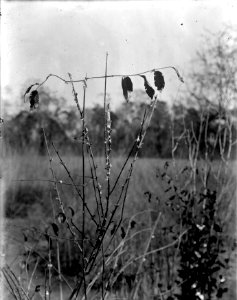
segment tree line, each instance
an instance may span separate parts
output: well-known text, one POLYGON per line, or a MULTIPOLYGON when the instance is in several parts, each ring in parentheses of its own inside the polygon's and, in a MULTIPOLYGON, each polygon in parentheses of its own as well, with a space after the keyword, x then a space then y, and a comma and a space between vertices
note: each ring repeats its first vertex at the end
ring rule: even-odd
MULTIPOLYGON (((232 126, 231 133, 233 142, 236 138, 236 124, 234 119, 235 111, 231 110, 220 113, 220 112, 214 109, 204 109, 199 107, 177 104, 169 108, 166 102, 159 101, 155 110, 146 138, 146 142, 140 152, 140 157, 154 157, 167 158, 171 157, 174 146, 178 144, 175 153, 179 158, 183 158, 187 157, 189 149, 187 137, 187 132, 192 131, 192 135, 198 137, 200 134, 200 155, 206 151, 208 145, 208 152, 213 151, 212 156, 214 158, 219 156, 220 151, 218 143, 214 146, 214 142, 217 135, 223 135, 226 140, 226 149, 228 149, 229 136, 225 134, 225 129, 231 117, 232 126)), ((61 151, 69 153, 80 154, 81 124, 80 117, 74 107, 65 110, 63 105, 59 105, 61 100, 50 96, 50 93, 44 90, 40 95, 40 109, 33 112, 23 111, 4 124, 4 138, 6 146, 14 151, 23 152, 31 150, 37 153, 41 154, 45 153, 44 141, 42 137, 41 126, 45 129, 48 139, 56 144, 61 151)), ((112 148, 114 155, 125 155, 131 148, 138 134, 138 129, 149 100, 145 92, 140 89, 134 92, 134 101, 122 103, 115 111, 111 111, 112 133, 112 148)), ((104 136, 105 116, 104 107, 97 104, 93 107, 86 110, 86 122, 94 153, 97 157, 103 155, 104 151, 104 136)), ((233 146, 231 157, 235 157, 235 149, 233 146)))

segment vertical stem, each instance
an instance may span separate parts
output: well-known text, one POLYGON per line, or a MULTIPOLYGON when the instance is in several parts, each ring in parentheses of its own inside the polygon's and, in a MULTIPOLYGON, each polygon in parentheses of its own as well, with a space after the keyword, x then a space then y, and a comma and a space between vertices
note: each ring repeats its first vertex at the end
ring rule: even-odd
POLYGON ((229 162, 231 154, 232 146, 232 123, 230 119, 227 121, 229 132, 229 142, 227 154, 227 162, 229 162))
POLYGON ((45 300, 47 300, 47 270, 45 267, 45 275, 44 288, 45 288, 44 292, 44 296, 45 300))
MULTIPOLYGON (((106 108, 106 98, 107 82, 107 68, 108 56, 108 52, 106 52, 106 59, 105 74, 104 90, 104 143, 106 140, 106 129, 107 123, 106 108)), ((105 144, 105 155, 106 157, 106 152, 107 146, 105 142, 105 144)))
POLYGON ((85 208, 86 204, 85 193, 85 108, 86 88, 86 80, 85 80, 83 88, 84 93, 83 94, 83 110, 82 129, 82 182, 82 198, 83 202, 82 217, 82 264, 83 276, 84 290, 85 300, 87 299, 86 291, 86 287, 85 268, 85 251, 84 247, 85 229, 85 208))
POLYGON ((154 234, 158 224, 160 220, 161 215, 161 211, 158 215, 153 227, 152 228, 147 244, 141 260, 136 273, 135 276, 135 281, 134 281, 136 284, 132 298, 134 300, 138 298, 137 296, 141 281, 139 280, 138 282, 138 277, 142 269, 146 254, 147 253, 151 243, 152 238, 154 234))
POLYGON ((78 94, 77 94, 75 89, 74 86, 73 82, 72 81, 72 75, 69 73, 68 73, 70 81, 71 81, 73 94, 74 94, 74 100, 77 106, 77 108, 80 114, 81 118, 83 117, 83 113, 80 107, 78 99, 78 94))
POLYGON ((174 117, 172 114, 171 125, 171 134, 172 150, 172 160, 173 168, 176 169, 175 153, 175 145, 174 140, 175 142, 174 135, 174 117))
MULTIPOLYGON (((62 282, 61 267, 60 254, 59 241, 60 240, 56 239, 57 258, 58 273, 59 279, 59 284, 60 296, 60 300, 63 300, 63 295, 62 282)), ((50 198, 52 206, 53 215, 53 219, 57 218, 56 217, 56 215, 52 198, 52 194, 50 192, 50 198)), ((42 128, 45 140, 46 145, 47 143, 47 141, 44 129, 42 128)), ((49 155, 49 151, 48 146, 47 144, 47 149, 49 155)), ((56 181, 55 184, 56 186, 56 181)))
POLYGON ((48 293, 47 292, 46 290, 46 295, 48 294, 48 298, 48 300, 52 299, 51 298, 51 291, 52 275, 52 261, 51 244, 52 242, 50 237, 48 235, 48 248, 49 246, 48 253, 48 293))
MULTIPOLYGON (((94 157, 90 141, 88 134, 88 129, 86 125, 86 123, 84 127, 87 133, 85 137, 85 139, 87 146, 87 151, 90 157, 89 161, 91 165, 91 173, 92 175, 94 188, 96 201, 97 201, 96 191, 97 189, 98 194, 99 204, 101 209, 101 213, 102 217, 104 215, 102 202, 101 199, 101 189, 98 179, 96 168, 97 168, 95 164, 94 157)), ((68 73, 71 83, 72 87, 72 91, 74 96, 74 100, 77 106, 77 108, 80 114, 81 120, 83 119, 83 113, 80 107, 78 99, 78 95, 76 91, 73 83, 71 74, 69 73, 68 73)), ((98 214, 100 215, 100 213, 98 210, 98 214)))
MULTIPOLYGON (((208 154, 208 142, 207 144, 208 134, 209 119, 209 115, 210 111, 208 106, 207 112, 207 116, 205 122, 205 135, 204 139, 205 145, 205 154, 204 177, 204 183, 203 181, 204 187, 204 195, 208 194, 207 193, 208 174, 208 159, 209 161, 208 154)), ((203 211, 205 210, 206 206, 206 198, 205 196, 203 203, 203 211)))
POLYGON ((195 196, 196 194, 196 190, 197 188, 196 183, 196 179, 197 161, 198 157, 200 148, 201 139, 203 128, 203 113, 202 111, 200 119, 199 134, 197 140, 195 138, 196 143, 195 144, 195 150, 193 156, 193 160, 194 164, 193 169, 193 190, 195 196))
POLYGON ((62 282, 61 269, 60 254, 59 242, 57 238, 56 242, 57 252, 57 263, 58 267, 59 281, 60 296, 60 300, 63 300, 63 295, 62 282))
MULTIPOLYGON (((107 92, 106 94, 107 88, 107 70, 108 56, 108 52, 106 52, 106 58, 105 73, 104 92, 104 136, 105 152, 106 168, 107 169, 108 151, 107 148, 108 148, 107 141, 107 135, 108 137, 107 130, 107 111, 106 102, 107 102, 106 98, 107 92)), ((102 251, 102 299, 104 299, 104 278, 105 266, 104 255, 103 240, 102 243, 101 247, 102 251)), ((110 181, 108 176, 107 187, 107 192, 108 190, 107 196, 106 203, 105 222, 106 220, 108 209, 110 190, 110 181)), ((106 171, 107 173, 108 171, 106 170, 106 171)))
POLYGON ((104 135, 105 151, 106 169, 107 175, 106 173, 107 183, 107 191, 106 208, 106 212, 105 217, 107 216, 109 200, 110 190, 110 178, 109 174, 110 170, 110 162, 109 158, 110 154, 110 145, 108 145, 109 141, 110 135, 108 127, 111 125, 107 123, 111 121, 107 119, 110 118, 110 111, 109 102, 107 106, 107 101, 106 97, 107 93, 106 94, 107 88, 107 70, 108 56, 108 52, 106 52, 106 57, 105 76, 104 95, 104 115, 105 113, 104 122, 105 120, 104 129, 104 135))

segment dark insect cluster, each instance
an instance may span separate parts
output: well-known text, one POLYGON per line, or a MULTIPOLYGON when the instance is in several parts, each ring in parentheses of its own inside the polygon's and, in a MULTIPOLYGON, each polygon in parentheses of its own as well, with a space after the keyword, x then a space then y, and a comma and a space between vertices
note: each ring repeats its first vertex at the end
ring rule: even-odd
MULTIPOLYGON (((131 78, 128 76, 126 76, 122 78, 122 86, 124 98, 125 98, 128 103, 129 100, 129 92, 132 92, 133 90, 133 84, 131 78)), ((154 71, 154 84, 159 92, 163 90, 165 86, 165 82, 163 74, 159 71, 154 71)), ((154 88, 151 86, 147 79, 145 75, 141 75, 137 74, 137 76, 139 76, 143 78, 144 80, 144 84, 145 90, 148 96, 152 99, 154 98, 155 92, 154 88)), ((182 79, 180 78, 182 77, 178 76, 180 80, 182 79)))
POLYGON ((133 84, 130 78, 131 77, 126 76, 128 77, 123 77, 122 80, 122 86, 124 98, 126 99, 127 102, 129 100, 128 96, 128 92, 132 92, 133 90, 133 84))
POLYGON ((163 90, 164 86, 165 88, 165 83, 163 75, 160 71, 155 71, 154 74, 154 83, 158 90, 159 91, 163 90))
POLYGON ((37 108, 37 107, 39 103, 39 95, 37 90, 33 90, 30 95, 29 97, 30 105, 30 109, 32 110, 36 108, 37 108))
MULTIPOLYGON (((39 95, 37 90, 33 90, 30 94, 29 98, 30 106, 30 110, 32 110, 38 107, 39 101, 39 95)), ((26 96, 31 90, 33 86, 38 85, 40 84, 36 83, 28 87, 24 95, 24 102, 26 102, 26 96)))
POLYGON ((154 89, 152 88, 147 80, 146 76, 142 75, 141 76, 144 80, 144 84, 145 90, 148 96, 152 99, 155 93, 154 89))

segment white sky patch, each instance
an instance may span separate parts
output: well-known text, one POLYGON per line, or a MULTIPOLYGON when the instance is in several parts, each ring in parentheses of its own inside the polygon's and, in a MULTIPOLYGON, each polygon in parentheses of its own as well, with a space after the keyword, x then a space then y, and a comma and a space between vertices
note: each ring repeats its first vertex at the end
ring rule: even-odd
MULTIPOLYGON (((8 2, 4 1, 2 7, 2 97, 11 105, 7 109, 16 112, 23 108, 28 110, 28 106, 23 106, 20 100, 22 94, 28 85, 36 81, 43 81, 48 74, 52 73, 68 79, 67 72, 71 73, 74 79, 82 79, 85 75, 90 76, 104 75, 105 65, 105 53, 109 51, 108 66, 108 74, 130 74, 165 66, 176 66, 182 74, 192 69, 191 60, 201 47, 201 36, 206 28, 213 32, 223 29, 226 24, 236 25, 236 18, 237 6, 235 2, 201 1, 189 1, 125 2, 55 2, 8 2)), ((89 81, 87 93, 87 106, 103 101, 102 97, 98 97, 99 93, 103 92, 104 81, 101 79, 89 81)), ((163 93, 163 99, 170 99, 176 95, 180 83, 173 71, 163 71, 166 82, 166 86, 163 93)), ((72 104, 71 86, 52 78, 47 84, 51 91, 67 99, 68 103, 72 104)), ((120 104, 123 99, 120 78, 108 79, 108 91, 112 98, 112 107, 120 104)), ((136 79, 134 83, 134 89, 143 87, 143 79, 136 79)), ((77 84, 79 95, 81 95, 81 85, 77 84)))

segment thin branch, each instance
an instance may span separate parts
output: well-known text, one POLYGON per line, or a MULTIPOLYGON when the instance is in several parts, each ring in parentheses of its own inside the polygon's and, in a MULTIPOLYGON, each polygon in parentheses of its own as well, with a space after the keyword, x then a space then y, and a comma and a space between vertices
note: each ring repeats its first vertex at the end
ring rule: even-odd
MULTIPOLYGON (((150 248, 151 241, 155 233, 155 231, 161 216, 161 212, 160 212, 153 227, 147 244, 143 255, 141 260, 139 266, 135 275, 135 283, 137 280, 137 278, 142 269, 143 263, 145 259, 145 257, 148 252, 149 246, 150 248)), ((133 295, 133 299, 136 299, 137 297, 138 290, 140 285, 140 281, 138 281, 133 295)))
MULTIPOLYGON (((78 195, 83 202, 83 198, 81 192, 76 185, 73 178, 72 178, 71 174, 61 157, 57 149, 55 147, 53 142, 52 144, 53 148, 58 157, 60 161, 60 162, 64 168, 68 175, 78 195)), ((97 225, 98 225, 96 221, 94 216, 92 214, 87 204, 85 202, 85 206, 90 216, 92 221, 97 225)))
POLYGON ((82 183, 83 181, 82 190, 82 200, 83 204, 82 211, 82 266, 83 282, 84 290, 85 300, 87 299, 86 290, 87 290, 87 286, 85 274, 85 243, 84 239, 85 233, 85 209, 86 205, 85 186, 85 108, 86 90, 86 81, 83 87, 83 110, 82 129, 82 183))
POLYGON ((72 91, 74 96, 74 100, 77 106, 77 108, 80 114, 81 118, 83 118, 83 113, 80 107, 80 105, 78 99, 78 95, 75 89, 72 79, 72 75, 69 73, 68 73, 72 87, 72 91))
POLYGON ((180 234, 177 239, 170 243, 166 245, 159 248, 154 249, 148 252, 147 251, 144 257, 144 254, 138 256, 134 258, 134 257, 127 261, 127 262, 119 271, 116 275, 117 275, 114 281, 115 282, 120 274, 130 265, 134 263, 135 261, 140 260, 140 259, 150 255, 151 254, 155 253, 160 252, 175 245, 179 242, 183 235, 187 233, 189 231, 187 230, 186 230, 180 234))
POLYGON ((181 76, 176 68, 172 66, 165 66, 167 67, 162 67, 149 70, 137 73, 129 74, 122 74, 104 75, 98 76, 86 77, 85 79, 73 80, 67 80, 57 75, 53 74, 49 74, 43 82, 39 84, 36 85, 38 85, 37 89, 43 85, 50 77, 55 77, 59 79, 65 83, 65 84, 70 83, 84 83, 86 79, 86 81, 96 79, 112 78, 119 77, 125 77, 130 76, 128 77, 138 76, 143 74, 150 73, 157 71, 157 70, 172 69, 174 70, 177 76, 181 82, 184 82, 183 78, 181 76))
MULTIPOLYGON (((71 183, 67 183, 62 181, 63 180, 58 180, 54 181, 56 180, 44 179, 12 179, 12 181, 19 182, 44 182, 57 183, 62 185, 73 186, 75 186, 71 183)), ((76 184, 74 185, 80 187, 83 185, 81 184, 76 184)), ((92 178, 93 177, 87 176, 84 177, 88 178, 92 178)), ((81 177, 83 176, 79 176, 77 177, 81 177)))
MULTIPOLYGON (((104 143, 105 151, 106 169, 107 189, 106 207, 105 212, 105 219, 107 216, 109 206, 109 202, 110 184, 110 156, 109 158, 110 152, 110 147, 108 144, 109 135, 110 135, 107 129, 108 123, 111 120, 108 120, 108 114, 110 114, 109 107, 110 106, 106 107, 107 97, 107 75, 108 57, 108 53, 106 53, 105 77, 104 86, 104 143)), ((101 246, 102 252, 102 287, 101 291, 102 295, 102 300, 104 299, 104 282, 105 266, 104 253, 104 249, 103 240, 102 242, 102 248, 101 246)))

